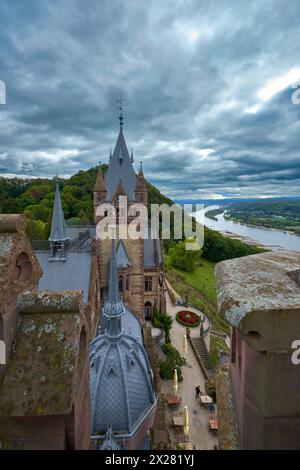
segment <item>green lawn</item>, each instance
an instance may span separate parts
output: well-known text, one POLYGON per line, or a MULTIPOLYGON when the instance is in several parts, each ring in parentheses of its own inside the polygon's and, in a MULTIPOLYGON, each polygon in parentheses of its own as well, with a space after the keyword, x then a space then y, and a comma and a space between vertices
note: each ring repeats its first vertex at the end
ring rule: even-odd
POLYGON ((195 272, 191 273, 186 272, 173 267, 172 266, 172 270, 179 275, 189 284, 193 287, 201 292, 212 302, 216 305, 217 301, 214 278, 214 271, 215 263, 206 259, 202 258, 200 262, 200 266, 196 270, 195 272))

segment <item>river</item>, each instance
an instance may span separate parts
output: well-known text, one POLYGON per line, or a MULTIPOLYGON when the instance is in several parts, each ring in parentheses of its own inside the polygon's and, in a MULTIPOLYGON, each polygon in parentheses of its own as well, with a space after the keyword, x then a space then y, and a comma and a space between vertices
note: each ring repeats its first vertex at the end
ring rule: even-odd
POLYGON ((205 207, 205 208, 195 212, 193 215, 199 223, 203 224, 209 228, 220 232, 225 235, 230 233, 230 237, 236 235, 241 238, 246 242, 248 241, 253 243, 257 242, 259 245, 263 245, 273 250, 278 250, 283 249, 300 251, 300 236, 292 233, 283 231, 251 226, 230 220, 226 220, 222 213, 216 216, 217 220, 213 220, 205 216, 205 213, 210 210, 217 209, 221 206, 215 205, 205 207))

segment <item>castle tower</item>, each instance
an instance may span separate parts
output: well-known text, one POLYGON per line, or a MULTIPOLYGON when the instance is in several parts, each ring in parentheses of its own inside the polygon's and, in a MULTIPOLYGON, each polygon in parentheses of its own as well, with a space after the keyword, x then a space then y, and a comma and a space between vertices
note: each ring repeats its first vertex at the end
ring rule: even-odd
MULTIPOLYGON (((105 196, 105 201, 113 206, 113 215, 111 223, 116 224, 116 238, 122 241, 118 246, 117 254, 118 264, 119 286, 123 300, 141 320, 152 318, 154 307, 165 312, 165 294, 162 279, 162 249, 160 240, 151 239, 151 229, 148 230, 148 238, 138 237, 137 239, 128 235, 128 229, 135 222, 136 216, 127 214, 131 206, 137 203, 141 203, 147 206, 148 200, 148 190, 141 163, 138 174, 135 173, 133 166, 133 151, 129 154, 123 131, 123 116, 122 107, 120 107, 120 127, 118 137, 113 152, 110 156, 108 170, 104 177, 101 173, 97 179, 94 197, 97 202, 100 194, 99 187, 105 196), (122 197, 127 196, 127 207, 123 207, 122 197), (127 238, 123 236, 124 230, 127 234, 127 238)), ((104 288, 108 286, 108 268, 110 256, 111 240, 103 238, 98 240, 99 266, 101 284, 104 288)), ((112 215, 104 207, 102 215, 94 216, 97 224, 101 218, 112 215)))

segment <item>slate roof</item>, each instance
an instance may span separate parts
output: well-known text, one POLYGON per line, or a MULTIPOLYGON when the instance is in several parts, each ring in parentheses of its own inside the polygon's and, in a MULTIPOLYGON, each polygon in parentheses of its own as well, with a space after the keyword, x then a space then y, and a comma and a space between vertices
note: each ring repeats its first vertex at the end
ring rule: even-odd
POLYGON ((145 349, 141 343, 131 336, 123 333, 119 341, 111 341, 105 334, 97 336, 90 345, 90 380, 91 402, 91 418, 92 434, 105 434, 108 425, 112 425, 115 434, 132 435, 156 404, 156 400, 152 378, 152 374, 145 349))
POLYGON ((72 252, 68 251, 66 254, 66 261, 63 262, 49 261, 51 251, 37 251, 35 252, 39 262, 43 271, 43 275, 39 282, 39 290, 43 291, 47 290, 52 291, 77 290, 83 290, 84 302, 88 303, 89 282, 90 278, 91 262, 91 252, 72 252))
POLYGON ((67 239, 65 232, 65 220, 61 201, 58 182, 56 185, 55 199, 52 216, 52 220, 51 231, 50 235, 49 240, 54 241, 62 241, 67 239))
POLYGON ((107 199, 111 200, 117 190, 120 180, 121 180, 123 189, 130 200, 134 200, 135 196, 134 192, 136 187, 136 176, 126 144, 122 128, 120 130, 110 163, 105 178, 105 187, 107 191, 107 199))
POLYGON ((116 254, 117 260, 117 264, 118 268, 121 267, 127 267, 131 266, 131 262, 127 254, 126 249, 122 240, 119 241, 121 242, 119 242, 116 254))
POLYGON ((83 235, 89 234, 91 238, 95 237, 96 233, 96 226, 90 225, 92 226, 68 226, 68 224, 65 228, 65 233, 67 237, 71 240, 73 240, 79 238, 83 235))
MULTIPOLYGON (((122 328, 124 332, 136 338, 142 343, 143 341, 142 331, 140 322, 136 315, 134 314, 125 306, 125 311, 122 317, 122 328)), ((102 317, 101 323, 98 330, 99 334, 104 334, 105 329, 107 326, 105 319, 105 317, 102 317)))
POLYGON ((143 346, 140 327, 138 337, 124 332, 124 323, 129 319, 137 330, 139 322, 137 318, 135 324, 132 314, 124 305, 120 299, 117 269, 117 262, 114 239, 112 242, 112 250, 109 271, 109 278, 108 297, 103 308, 102 324, 100 329, 101 333, 90 343, 90 380, 91 402, 91 419, 92 435, 105 434, 109 425, 117 436, 131 436, 156 405, 156 400, 151 369, 146 352, 143 346))

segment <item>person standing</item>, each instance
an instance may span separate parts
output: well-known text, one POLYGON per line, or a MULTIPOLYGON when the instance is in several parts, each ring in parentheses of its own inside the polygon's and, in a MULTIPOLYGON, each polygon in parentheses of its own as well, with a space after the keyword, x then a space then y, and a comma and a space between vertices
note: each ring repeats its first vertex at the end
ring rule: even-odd
POLYGON ((199 398, 201 392, 200 387, 201 386, 196 386, 195 389, 195 397, 196 399, 199 398))

